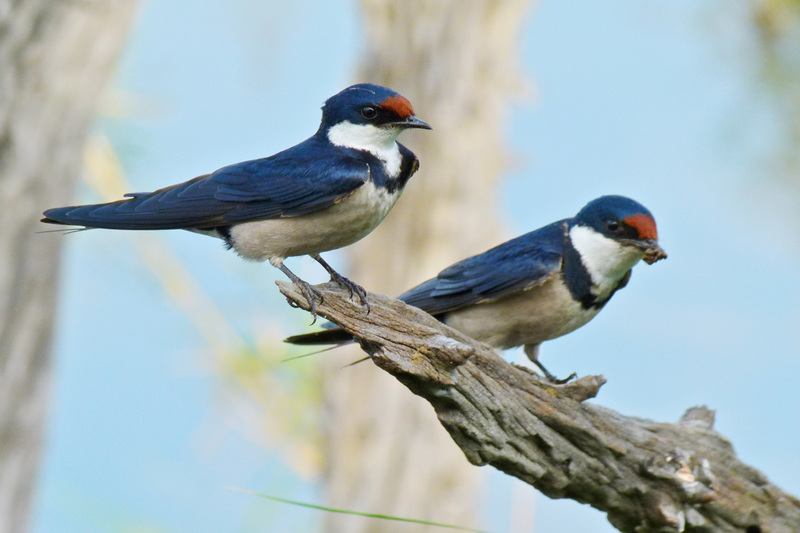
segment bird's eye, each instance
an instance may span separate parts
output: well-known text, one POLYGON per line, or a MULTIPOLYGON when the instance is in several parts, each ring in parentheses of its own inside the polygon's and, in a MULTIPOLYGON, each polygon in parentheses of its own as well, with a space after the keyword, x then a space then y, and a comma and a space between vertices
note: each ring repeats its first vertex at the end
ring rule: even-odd
POLYGON ((378 114, 377 109, 373 106, 368 105, 361 108, 360 112, 363 117, 368 120, 374 119, 378 114))
POLYGON ((614 233, 620 230, 620 223, 613 219, 611 219, 606 222, 606 229, 610 232, 614 233))

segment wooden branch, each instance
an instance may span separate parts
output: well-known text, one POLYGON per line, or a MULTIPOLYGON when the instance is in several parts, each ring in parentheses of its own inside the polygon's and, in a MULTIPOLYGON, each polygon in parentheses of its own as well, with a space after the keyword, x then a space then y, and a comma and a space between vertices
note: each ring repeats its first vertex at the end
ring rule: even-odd
MULTIPOLYGON (((800 501, 769 482, 763 474, 738 460, 730 442, 713 430, 714 412, 702 406, 689 409, 677 423, 662 423, 626 416, 583 400, 594 397, 606 380, 601 376, 587 376, 557 387, 525 368, 507 363, 492 349, 446 326, 422 311, 381 295, 369 294, 370 314, 337 285, 318 285, 324 297, 316 312, 352 333, 372 361, 432 405, 440 421, 473 465, 490 465, 529 484, 551 498, 569 498, 605 511, 611 524, 622 532, 704 532, 788 533, 800 531, 800 501)), ((301 293, 290 283, 277 283, 291 304, 308 309, 301 293)))

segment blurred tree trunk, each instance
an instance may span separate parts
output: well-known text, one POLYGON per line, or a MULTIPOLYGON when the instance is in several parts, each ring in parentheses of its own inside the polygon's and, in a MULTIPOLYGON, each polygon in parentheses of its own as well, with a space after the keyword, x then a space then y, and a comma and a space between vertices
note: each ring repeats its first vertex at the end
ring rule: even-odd
MULTIPOLYGON (((406 133, 401 140, 419 156, 421 165, 397 207, 373 235, 353 247, 351 277, 369 290, 394 296, 429 277, 454 261, 498 243, 502 232, 497 213, 497 186, 507 160, 502 136, 509 99, 522 93, 523 85, 517 71, 517 49, 520 26, 532 1, 528 0, 420 0, 362 0, 363 24, 367 34, 367 48, 358 79, 389 86, 410 99, 419 117, 433 125, 433 132, 406 133)), ((345 369, 333 366, 326 371, 327 479, 328 503, 337 507, 473 526, 479 521, 479 471, 469 463, 440 426, 432 409, 389 376, 368 363, 345 369)), ((342 515, 329 515, 325 531, 349 533, 399 531, 407 532, 409 527, 342 515)))
POLYGON ((95 115, 96 105, 119 54, 131 19, 136 0, 90 0, 76 1, 28 0, 22 1, 0 0, 0 207, 0 344, 0 533, 15 533, 27 530, 46 417, 50 379, 50 352, 60 243, 34 233, 45 228, 38 223, 42 210, 70 198, 72 187, 81 167, 84 142, 95 115))

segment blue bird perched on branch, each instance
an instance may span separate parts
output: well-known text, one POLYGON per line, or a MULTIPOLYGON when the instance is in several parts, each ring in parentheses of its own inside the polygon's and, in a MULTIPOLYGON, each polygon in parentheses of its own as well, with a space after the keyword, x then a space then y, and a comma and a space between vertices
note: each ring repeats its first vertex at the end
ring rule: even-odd
MULTIPOLYGON (((641 260, 651 264, 668 256, 659 245, 656 223, 650 212, 636 201, 620 196, 603 196, 588 203, 575 217, 555 222, 449 266, 433 278, 398 296, 401 301, 424 310, 446 324, 498 349, 506 349, 522 345, 527 355, 552 382, 561 383, 568 381, 556 379, 537 359, 540 343, 568 334, 593 319, 616 292, 628 283, 633 266, 641 260)), ((301 345, 344 344, 353 341, 352 336, 340 328, 329 326, 322 331, 289 337, 286 342, 301 345)))
POLYGON ((352 244, 373 231, 386 216, 419 166, 418 158, 395 139, 408 128, 432 129, 416 116, 409 101, 394 91, 377 85, 362 83, 347 88, 327 100, 323 106, 320 128, 312 137, 295 146, 269 157, 228 165, 210 174, 152 192, 126 194, 126 199, 108 203, 55 208, 45 211, 41 222, 97 228, 132 230, 182 229, 219 238, 244 259, 268 262, 283 272, 300 287, 315 317, 315 302, 322 298, 319 292, 283 265, 287 257, 309 255, 325 268, 333 280, 346 287, 368 307, 364 289, 338 273, 321 258, 320 253, 352 244))

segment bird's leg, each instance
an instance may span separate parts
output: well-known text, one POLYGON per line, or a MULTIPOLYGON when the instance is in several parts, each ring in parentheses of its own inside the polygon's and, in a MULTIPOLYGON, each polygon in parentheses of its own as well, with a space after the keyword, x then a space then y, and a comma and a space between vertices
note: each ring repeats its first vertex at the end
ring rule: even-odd
POLYGON ((309 305, 309 311, 313 318, 311 324, 315 324, 317 317, 316 308, 317 300, 320 304, 325 300, 319 290, 300 278, 284 265, 283 260, 270 260, 271 263, 278 268, 299 288, 309 305))
POLYGON ((547 380, 556 385, 563 385, 570 381, 576 377, 576 373, 574 372, 564 379, 559 379, 549 372, 538 359, 538 352, 539 344, 529 344, 524 346, 524 350, 530 361, 534 363, 543 373, 547 380))
POLYGON ((361 304, 366 307, 368 314, 370 311, 370 306, 367 300, 365 289, 352 281, 336 272, 327 262, 323 260, 319 254, 310 254, 310 256, 320 264, 331 275, 331 280, 348 289, 352 298, 354 294, 358 296, 361 304))

